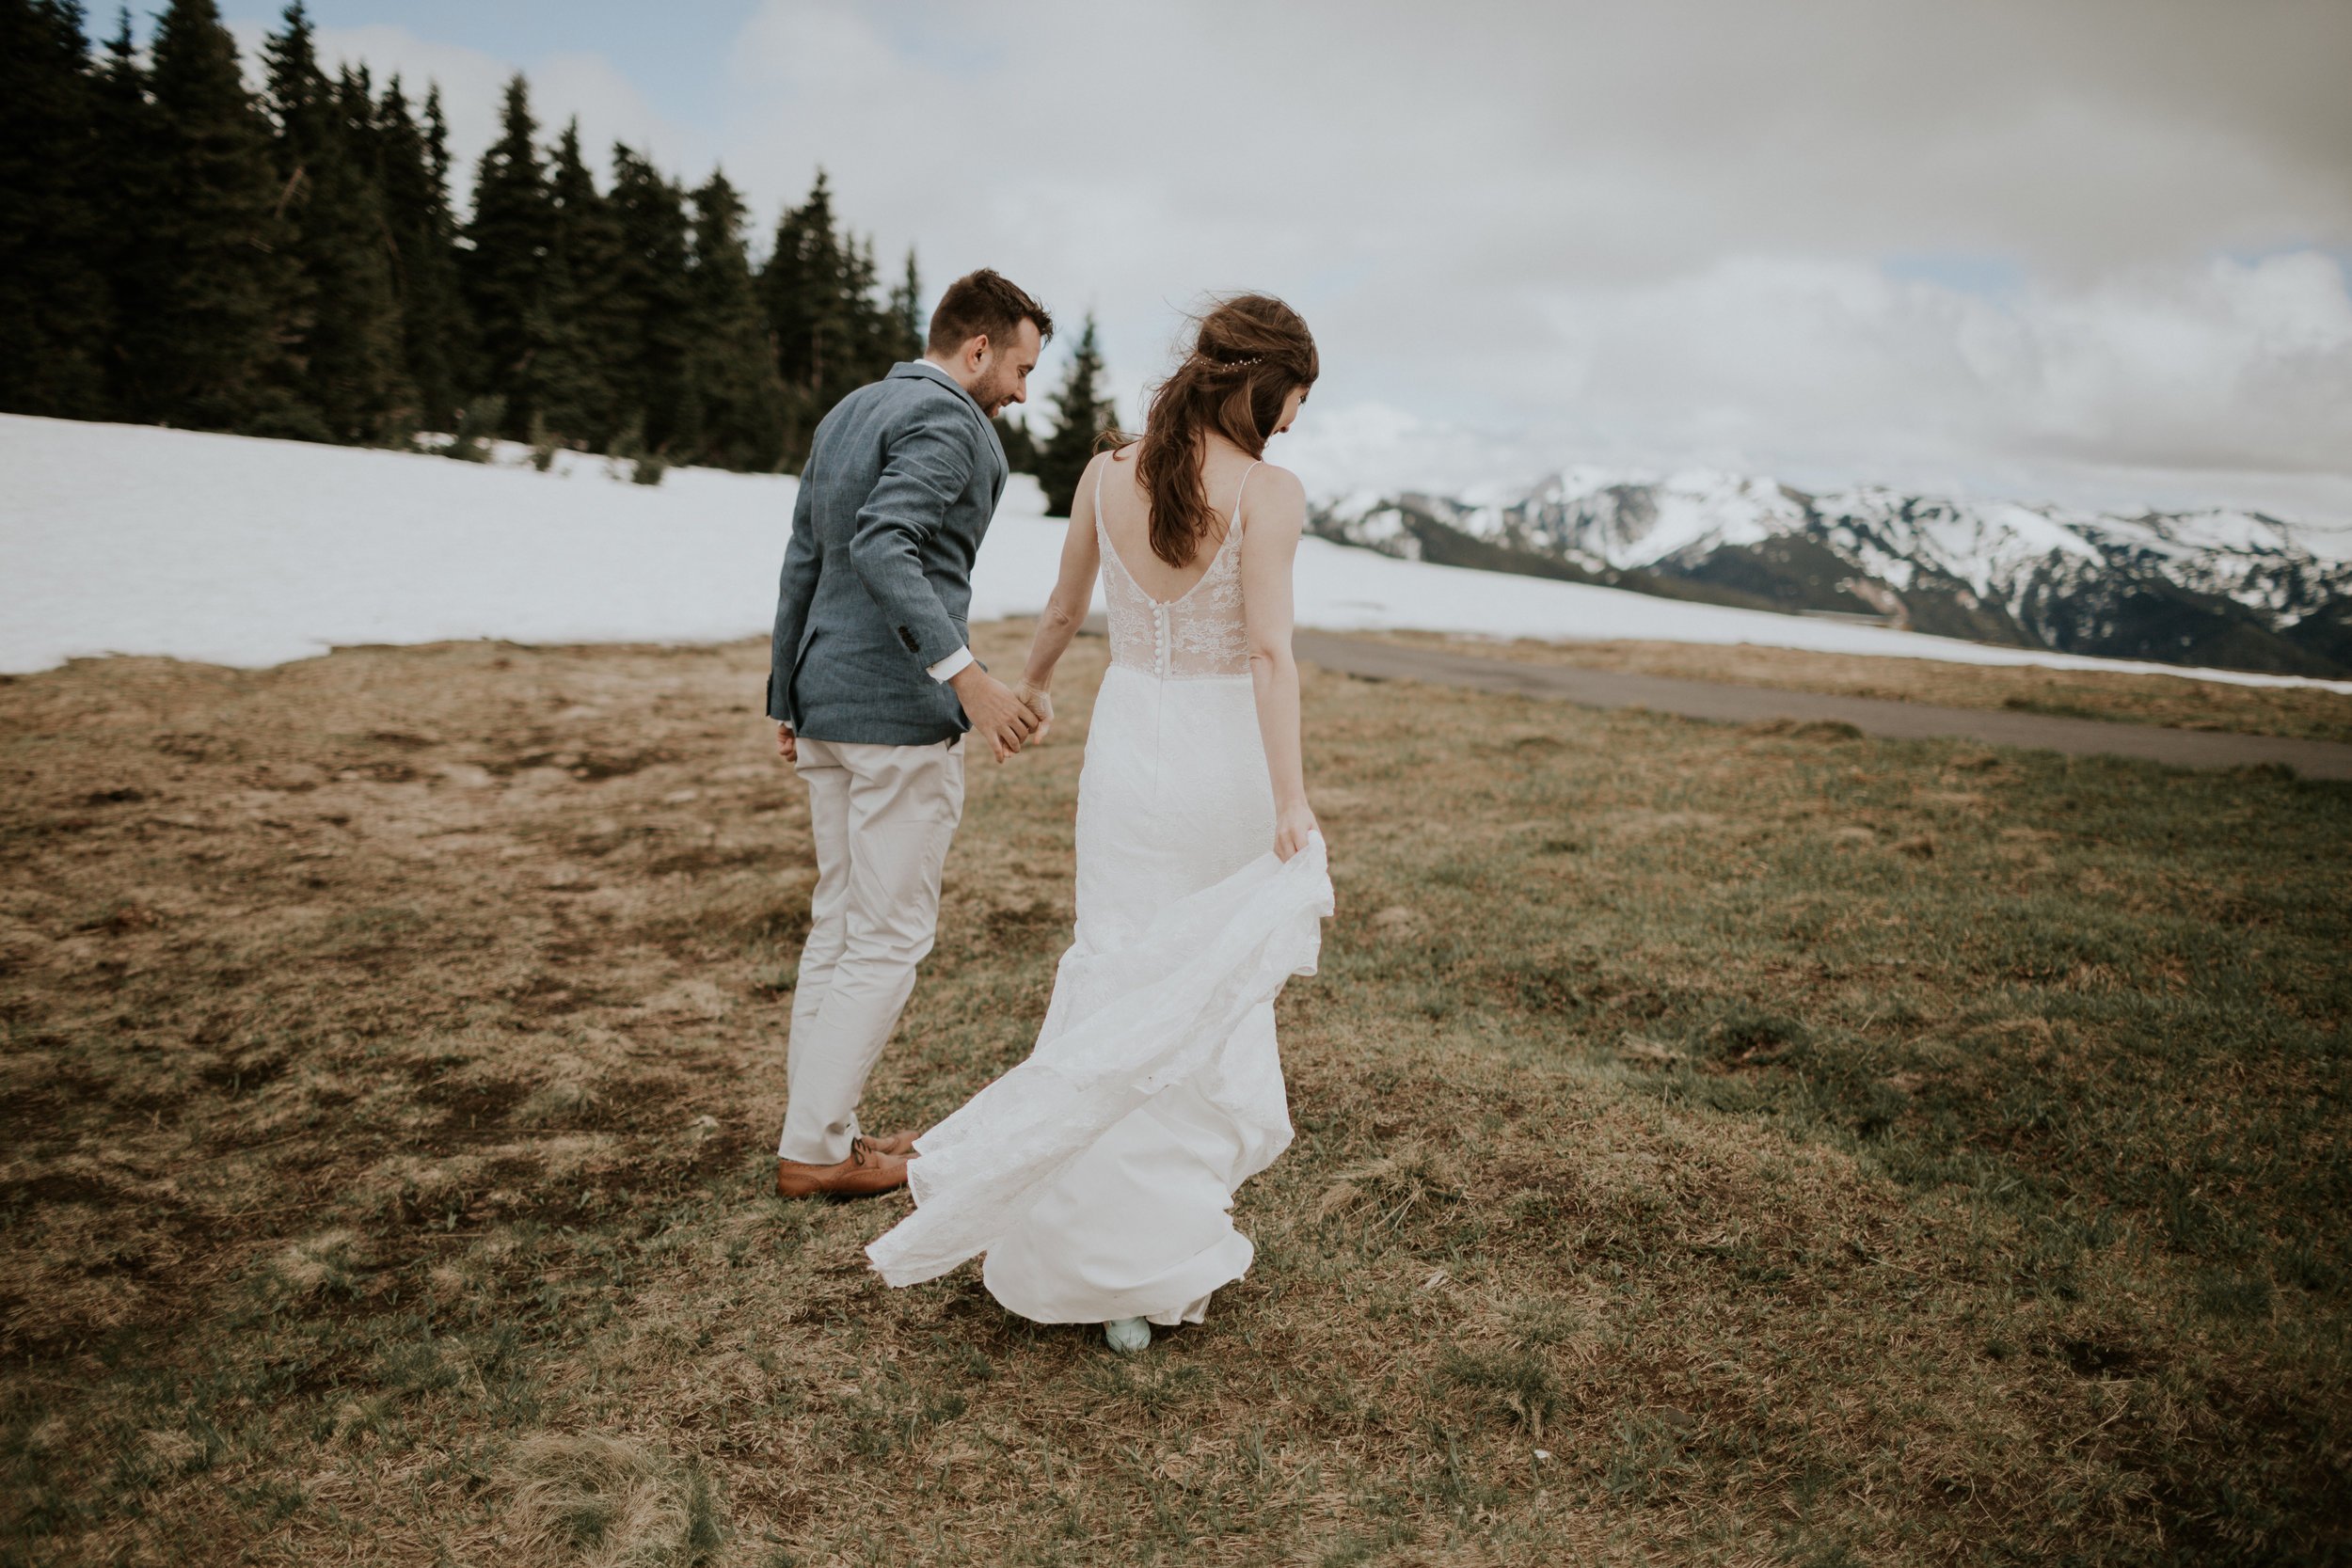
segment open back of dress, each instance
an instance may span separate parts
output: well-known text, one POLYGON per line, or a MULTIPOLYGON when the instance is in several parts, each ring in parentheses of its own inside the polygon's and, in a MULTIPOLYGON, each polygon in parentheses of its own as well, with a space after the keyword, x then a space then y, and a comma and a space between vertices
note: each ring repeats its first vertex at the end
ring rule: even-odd
POLYGON ((1040 1323, 1094 1323, 1140 1316, 1161 1324, 1200 1321, 1211 1292, 1247 1272, 1254 1248, 1231 1224, 1233 1191, 1279 1154, 1291 1139, 1272 1004, 1291 974, 1312 974, 1332 897, 1321 837, 1285 863, 1270 853, 1276 817, 1248 669, 1240 571, 1239 503, 1204 576, 1180 599, 1155 602, 1134 581, 1103 527, 1099 473, 1095 512, 1113 661, 1096 699, 1078 792, 1075 941, 1059 962, 1054 997, 1032 1056, 920 1139, 909 1175, 918 1210, 868 1249, 877 1267, 894 1286, 931 1277, 985 1250, 985 1284, 1007 1308, 1040 1323))

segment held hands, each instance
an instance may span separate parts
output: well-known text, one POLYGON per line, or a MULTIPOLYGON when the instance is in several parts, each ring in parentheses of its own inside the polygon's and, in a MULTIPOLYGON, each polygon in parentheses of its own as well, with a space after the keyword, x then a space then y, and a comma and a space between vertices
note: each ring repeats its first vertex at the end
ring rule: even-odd
POLYGON ((1025 676, 1014 689, 1014 695, 1038 718, 1038 727, 1030 738, 1033 743, 1043 743, 1051 730, 1054 713, 1049 688, 1039 686, 1025 676))
POLYGON ((1318 830, 1317 819, 1304 799, 1278 808, 1274 848, 1279 860, 1286 862, 1305 847, 1310 834, 1318 830))
POLYGON ((1010 690, 974 663, 960 671, 950 681, 975 731, 987 740, 997 762, 1002 763, 1016 753, 1039 727, 1039 716, 1010 690))

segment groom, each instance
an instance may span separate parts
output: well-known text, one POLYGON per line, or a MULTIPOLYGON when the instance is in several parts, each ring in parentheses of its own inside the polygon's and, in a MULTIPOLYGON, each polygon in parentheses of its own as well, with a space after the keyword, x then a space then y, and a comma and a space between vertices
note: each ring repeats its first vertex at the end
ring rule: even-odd
POLYGON ((1009 403, 1020 403, 1053 323, 1041 305, 995 272, 982 269, 951 284, 931 318, 925 356, 847 396, 818 423, 800 483, 774 626, 766 712, 777 722, 779 751, 807 783, 818 875, 797 983, 787 1058, 788 1101, 778 1152, 778 1196, 869 1194, 903 1184, 914 1135, 863 1136, 854 1113, 865 1084, 933 945, 942 867, 963 806, 964 732, 976 729, 998 762, 1019 751, 1038 718, 974 660, 966 643, 971 566, 1007 480, 1007 459, 990 420, 1009 403))

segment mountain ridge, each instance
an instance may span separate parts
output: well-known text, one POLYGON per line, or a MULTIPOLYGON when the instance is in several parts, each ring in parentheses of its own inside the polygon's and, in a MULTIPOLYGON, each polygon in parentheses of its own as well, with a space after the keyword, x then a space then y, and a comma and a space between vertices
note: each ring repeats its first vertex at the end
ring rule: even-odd
POLYGON ((2330 677, 2352 675, 2352 564, 2318 555, 2296 524, 2264 513, 2225 509, 2127 515, 1911 493, 1871 484, 1812 492, 1768 478, 1695 470, 1661 478, 1586 468, 1557 472, 1512 500, 1475 502, 1418 492, 1361 493, 1315 506, 1309 526, 1320 537, 1407 559, 1595 583, 1669 597, 1874 622, 1913 631, 2031 649, 2330 677))

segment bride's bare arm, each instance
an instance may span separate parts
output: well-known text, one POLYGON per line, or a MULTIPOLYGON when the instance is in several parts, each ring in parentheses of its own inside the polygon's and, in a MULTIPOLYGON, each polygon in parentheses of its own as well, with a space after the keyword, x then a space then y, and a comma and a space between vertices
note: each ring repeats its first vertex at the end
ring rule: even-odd
POLYGON ((1031 741, 1042 741, 1051 720, 1050 689, 1054 671, 1089 610, 1100 565, 1094 513, 1094 466, 1111 461, 1107 454, 1098 454, 1079 483, 1063 547, 1056 585, 1041 614, 1016 694, 1045 721, 1031 741))
POLYGON ((1292 644, 1294 615, 1293 568, 1305 520, 1305 495, 1300 482, 1287 470, 1268 466, 1250 483, 1241 556, 1246 626, 1256 708, 1277 809, 1275 852, 1285 862, 1301 849, 1318 824, 1307 801, 1303 777, 1299 683, 1292 644))

